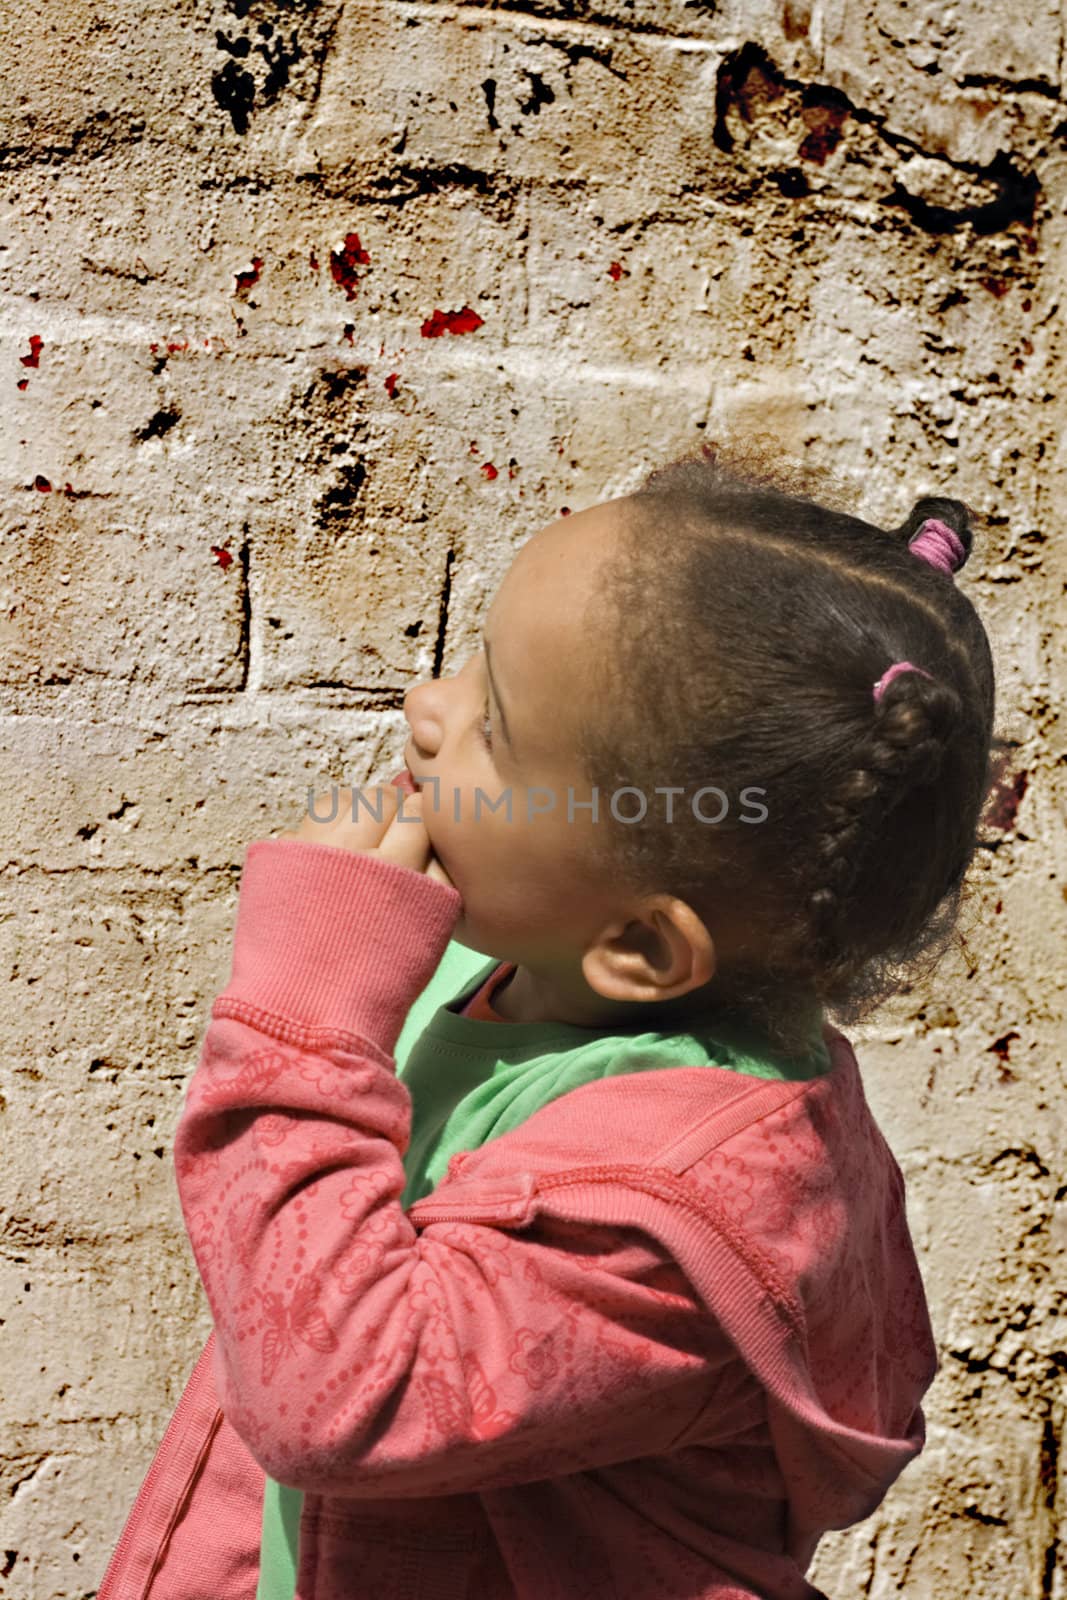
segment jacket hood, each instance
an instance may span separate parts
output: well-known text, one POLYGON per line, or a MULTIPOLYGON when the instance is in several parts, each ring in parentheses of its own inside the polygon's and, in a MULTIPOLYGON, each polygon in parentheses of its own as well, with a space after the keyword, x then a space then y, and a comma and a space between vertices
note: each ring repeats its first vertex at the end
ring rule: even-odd
POLYGON ((803 1560, 826 1528, 843 1528, 870 1515, 926 1440, 921 1398, 938 1370, 938 1354, 905 1212, 903 1175, 868 1106, 853 1048, 846 1038, 829 1024, 823 1029, 832 1069, 822 1077, 800 1082, 765 1080, 707 1066, 599 1079, 540 1109, 519 1129, 453 1158, 444 1180, 409 1213, 414 1224, 455 1216, 522 1228, 541 1216, 618 1227, 638 1224, 670 1253, 766 1390, 768 1421, 790 1504, 790 1553, 803 1560), (615 1141, 630 1159, 624 1164, 582 1164, 592 1126, 599 1149, 615 1141))

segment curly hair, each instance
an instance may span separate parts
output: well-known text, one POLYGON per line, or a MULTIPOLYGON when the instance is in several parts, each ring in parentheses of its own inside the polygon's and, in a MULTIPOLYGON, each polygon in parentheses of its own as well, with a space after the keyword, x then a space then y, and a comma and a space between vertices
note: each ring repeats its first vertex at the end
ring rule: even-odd
POLYGON ((611 638, 579 737, 586 778, 602 793, 630 785, 724 792, 730 809, 718 823, 682 806, 672 818, 618 818, 597 831, 600 865, 639 893, 675 893, 700 914, 714 940, 728 908, 745 907, 748 934, 710 980, 715 1000, 759 1018, 775 1047, 788 1053, 805 1047, 812 998, 840 1026, 860 1022, 902 985, 932 971, 954 935, 982 812, 996 777, 995 668, 985 628, 953 577, 911 554, 908 545, 929 517, 948 523, 971 555, 975 513, 955 498, 921 497, 898 528, 882 529, 848 512, 835 479, 782 458, 778 443, 765 437, 739 446, 709 445, 653 470, 621 504, 619 559, 589 612, 590 624, 611 638), (875 701, 872 686, 892 663, 903 658, 928 671, 899 673, 875 701), (736 813, 732 800, 761 795, 762 820, 736 813))

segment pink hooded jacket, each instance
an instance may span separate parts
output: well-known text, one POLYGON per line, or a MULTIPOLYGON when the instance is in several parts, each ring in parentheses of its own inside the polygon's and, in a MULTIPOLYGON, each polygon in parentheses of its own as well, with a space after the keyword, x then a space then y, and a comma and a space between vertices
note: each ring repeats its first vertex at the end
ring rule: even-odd
POLYGON ((175 1133, 179 1201, 215 1324, 145 1478, 97 1595, 99 1600, 254 1600, 265 1474, 305 1492, 295 1600, 826 1600, 803 1576, 821 1534, 868 1517, 926 1440, 921 1400, 938 1368, 937 1354, 906 1216, 903 1177, 867 1105, 852 1046, 827 1025, 832 1071, 809 1081, 774 1081, 705 1065, 598 1079, 541 1107, 520 1126, 452 1159, 445 1179, 406 1212, 400 1205, 412 1103, 391 1056, 406 1015, 448 946, 462 904, 455 889, 376 856, 284 838, 249 845, 241 881, 230 983, 217 999, 175 1133))

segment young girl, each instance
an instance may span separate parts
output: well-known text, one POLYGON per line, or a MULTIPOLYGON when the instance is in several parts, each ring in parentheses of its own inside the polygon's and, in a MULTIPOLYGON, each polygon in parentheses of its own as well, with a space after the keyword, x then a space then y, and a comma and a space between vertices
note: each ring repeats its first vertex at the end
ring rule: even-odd
POLYGON ((522 547, 490 607, 480 647, 459 673, 408 692, 406 770, 389 784, 317 798, 297 827, 246 849, 229 983, 216 1001, 174 1137, 178 1196, 215 1326, 164 1435, 98 1593, 109 1600, 819 1600, 805 1574, 822 1534, 870 1516, 926 1440, 922 1402, 939 1362, 906 1217, 902 1174, 868 1107, 852 1046, 828 1018, 857 1021, 951 936, 991 774, 995 679, 985 630, 952 577, 972 548, 967 509, 956 500, 924 500, 890 533, 708 449, 653 472, 639 491, 546 526, 522 547))

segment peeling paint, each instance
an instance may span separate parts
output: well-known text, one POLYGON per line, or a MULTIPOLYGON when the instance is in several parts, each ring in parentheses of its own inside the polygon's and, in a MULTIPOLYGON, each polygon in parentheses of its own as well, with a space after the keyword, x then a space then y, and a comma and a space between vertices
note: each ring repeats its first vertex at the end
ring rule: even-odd
POLYGON ((483 319, 468 305, 459 311, 445 312, 438 309, 422 323, 420 331, 423 337, 430 338, 440 337, 446 332, 461 334, 472 332, 483 325, 483 319))

